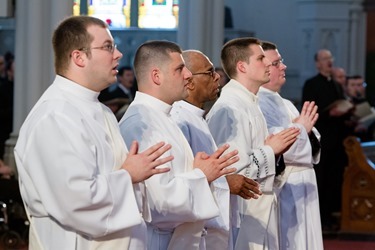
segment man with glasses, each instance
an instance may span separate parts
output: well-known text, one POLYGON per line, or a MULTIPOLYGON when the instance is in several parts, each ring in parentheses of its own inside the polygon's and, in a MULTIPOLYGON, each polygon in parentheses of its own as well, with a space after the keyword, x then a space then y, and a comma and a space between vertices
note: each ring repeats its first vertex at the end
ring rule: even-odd
MULTIPOLYGON (((194 155, 201 151, 211 154, 217 149, 216 145, 209 130, 208 125, 204 119, 205 111, 203 108, 205 102, 216 100, 218 96, 220 75, 216 72, 212 63, 206 55, 199 51, 195 50, 185 50, 182 54, 184 60, 187 68, 192 72, 192 76, 187 88, 189 93, 188 97, 181 101, 175 102, 171 112, 172 118, 176 121, 190 145, 194 155)), ((230 249, 232 240, 230 240, 230 233, 229 229, 231 228, 229 199, 231 194, 239 195, 245 199, 257 198, 261 194, 258 183, 242 175, 236 174, 232 174, 219 178, 210 184, 215 200, 219 207, 220 215, 217 217, 208 221, 205 225, 208 234, 203 238, 205 241, 206 249, 225 250, 230 249)))
POLYGON ((314 59, 318 74, 313 77, 306 80, 302 92, 302 104, 306 101, 314 101, 318 108, 319 118, 315 126, 321 134, 321 155, 320 162, 314 167, 316 174, 318 186, 321 216, 321 220, 323 231, 337 231, 339 228, 337 215, 341 210, 341 193, 344 169, 347 164, 347 157, 343 145, 343 141, 348 134, 348 128, 345 124, 347 119, 349 119, 352 106, 345 98, 341 86, 332 79, 332 71, 334 59, 330 51, 326 49, 321 49, 315 54, 314 59))
POLYGON ((135 195, 134 190, 140 190, 139 183, 153 175, 168 172, 168 168, 157 169, 156 167, 170 161, 173 157, 158 158, 170 149, 170 145, 160 143, 138 154, 138 144, 134 141, 128 151, 122 139, 116 119, 111 111, 97 100, 100 91, 116 81, 118 62, 123 55, 116 48, 106 23, 96 18, 85 16, 69 17, 59 24, 53 35, 52 41, 55 55, 55 65, 56 77, 53 83, 44 93, 32 109, 21 128, 14 153, 19 175, 20 190, 30 221, 29 249, 132 249, 132 239, 141 239, 145 243, 145 230, 141 230, 144 223, 141 213, 145 212, 147 203, 138 207, 137 203, 142 204, 142 197, 135 195))
POLYGON ((271 61, 270 74, 270 81, 260 87, 258 94, 260 108, 267 122, 267 126, 270 133, 290 127, 295 127, 299 128, 301 132, 297 140, 283 155, 286 169, 282 175, 282 177, 285 182, 278 186, 280 192, 278 201, 280 210, 279 227, 280 225, 280 250, 293 249, 306 249, 323 250, 322 233, 320 219, 319 202, 316 178, 313 165, 319 162, 320 152, 319 140, 320 136, 319 132, 313 127, 318 118, 317 107, 314 102, 305 102, 300 113, 290 101, 281 97, 279 93, 286 80, 285 76, 286 66, 275 44, 263 40, 262 45, 266 58, 271 61))
POLYGON ((276 166, 283 152, 295 142, 300 129, 292 128, 286 129, 276 134, 268 135, 266 122, 259 108, 257 94, 260 86, 270 81, 270 71, 271 63, 265 56, 259 40, 251 37, 230 40, 224 45, 221 52, 221 59, 224 70, 231 79, 223 88, 220 96, 213 106, 207 116, 209 127, 217 145, 228 142, 231 147, 239 150, 240 160, 232 166, 237 168, 237 172, 257 181, 263 194, 257 199, 246 200, 238 196, 233 197, 232 207, 233 213, 233 230, 235 249, 279 249, 278 242, 278 228, 276 198, 274 191, 275 174, 282 171, 282 164, 276 166))

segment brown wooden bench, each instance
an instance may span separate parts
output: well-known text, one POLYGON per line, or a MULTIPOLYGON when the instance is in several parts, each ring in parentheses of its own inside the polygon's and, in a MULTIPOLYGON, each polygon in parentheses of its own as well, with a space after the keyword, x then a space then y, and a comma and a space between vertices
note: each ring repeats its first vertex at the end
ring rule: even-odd
POLYGON ((362 143, 355 137, 347 137, 344 142, 345 149, 348 156, 348 165, 345 171, 342 192, 341 232, 344 233, 375 234, 375 167, 374 163, 375 149, 375 142, 362 143))

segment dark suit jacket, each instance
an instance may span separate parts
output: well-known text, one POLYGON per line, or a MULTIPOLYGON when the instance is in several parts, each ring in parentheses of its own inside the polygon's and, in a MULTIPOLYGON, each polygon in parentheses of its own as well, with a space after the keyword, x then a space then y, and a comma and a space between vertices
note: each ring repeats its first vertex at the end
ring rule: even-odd
POLYGON ((129 100, 131 100, 133 99, 131 95, 127 94, 116 84, 115 86, 111 86, 103 90, 100 94, 98 98, 100 102, 106 102, 110 100, 117 99, 125 98, 129 100))
POLYGON ((315 126, 321 134, 322 138, 321 141, 322 148, 333 149, 339 145, 340 147, 342 144, 342 140, 346 137, 347 133, 345 122, 346 116, 342 117, 333 117, 329 116, 329 106, 336 101, 344 98, 343 91, 340 86, 331 79, 329 79, 322 75, 319 74, 307 80, 306 81, 303 87, 302 104, 306 101, 314 101, 318 107, 319 118, 315 126))

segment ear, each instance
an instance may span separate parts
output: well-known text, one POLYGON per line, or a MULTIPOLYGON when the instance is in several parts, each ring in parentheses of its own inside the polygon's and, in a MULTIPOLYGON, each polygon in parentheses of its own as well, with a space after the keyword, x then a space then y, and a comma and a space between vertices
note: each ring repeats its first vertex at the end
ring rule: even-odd
POLYGON ((73 50, 75 51, 71 52, 71 59, 73 63, 79 67, 84 67, 86 63, 86 59, 87 57, 85 52, 78 50, 73 50))
POLYGON ((152 81, 157 85, 161 85, 162 80, 161 79, 161 73, 159 69, 158 68, 154 68, 153 70, 152 68, 151 75, 152 81))
POLYGON ((238 63, 237 61, 237 70, 242 73, 245 73, 246 72, 246 68, 243 61, 239 61, 238 63))
POLYGON ((192 78, 189 78, 187 86, 187 89, 191 91, 195 89, 195 83, 192 78))

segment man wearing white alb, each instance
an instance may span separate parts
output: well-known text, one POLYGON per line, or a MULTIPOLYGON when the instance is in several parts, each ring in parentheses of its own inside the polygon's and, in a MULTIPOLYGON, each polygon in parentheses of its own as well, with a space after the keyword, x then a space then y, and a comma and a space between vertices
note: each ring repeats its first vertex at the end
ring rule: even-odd
POLYGON ((296 142, 283 154, 286 167, 283 177, 285 183, 281 188, 279 196, 280 218, 279 217, 280 233, 280 250, 294 249, 322 250, 323 248, 318 195, 316 178, 313 164, 319 163, 320 153, 320 148, 319 143, 320 135, 318 131, 313 127, 318 118, 317 107, 314 102, 305 102, 300 114, 294 105, 288 100, 281 97, 279 93, 286 80, 285 73, 287 66, 283 63, 282 58, 275 44, 264 41, 262 47, 266 56, 271 62, 270 76, 271 81, 261 87, 258 94, 259 98, 259 104, 267 122, 270 133, 282 129, 294 126, 300 128, 301 132, 296 142))
POLYGON ((156 178, 152 177, 146 181, 146 193, 151 211, 152 219, 148 225, 148 250, 183 249, 199 249, 204 225, 206 221, 219 215, 219 211, 208 184, 225 174, 231 173, 235 170, 229 166, 238 160, 237 152, 233 151, 226 154, 223 152, 230 146, 224 145, 210 155, 199 153, 194 157, 191 149, 186 139, 177 125, 170 117, 170 111, 174 102, 184 99, 188 95, 187 88, 191 73, 185 66, 181 53, 181 49, 177 44, 167 41, 150 41, 141 45, 136 51, 134 63, 134 68, 139 90, 120 122, 120 129, 126 144, 130 144, 134 140, 138 140, 141 149, 150 145, 162 138, 172 146, 171 153, 175 158, 165 166, 170 167, 171 171, 156 178))
POLYGON ((221 52, 221 60, 224 70, 231 79, 222 89, 220 96, 213 106, 207 116, 209 127, 217 145, 227 143, 232 147, 238 149, 240 160, 233 165, 237 168, 237 172, 255 180, 260 184, 263 195, 256 200, 244 200, 238 196, 237 220, 233 229, 235 244, 235 249, 278 249, 278 232, 276 199, 273 188, 276 172, 282 171, 275 167, 279 157, 296 139, 300 129, 293 128, 287 129, 273 135, 268 135, 266 122, 259 108, 257 94, 259 87, 269 81, 269 68, 271 64, 265 57, 258 39, 251 37, 232 39, 224 45, 221 52))
POLYGON ((173 158, 156 159, 169 149, 170 145, 165 146, 161 143, 137 155, 137 143, 133 144, 128 152, 120 133, 117 121, 112 112, 97 100, 100 91, 116 80, 118 62, 122 55, 116 48, 106 23, 99 19, 86 16, 67 17, 56 29, 52 38, 55 57, 55 70, 57 75, 51 86, 46 90, 30 112, 21 128, 14 153, 19 175, 20 190, 30 222, 29 243, 29 250, 58 249, 128 249, 133 237, 145 240, 146 230, 141 230, 144 223, 134 192, 140 182, 154 174, 165 173, 166 169, 154 169, 159 165, 171 160, 173 158), (131 231, 136 228, 137 234, 131 231))
MULTIPOLYGON (((182 54, 184 60, 187 68, 192 72, 192 77, 188 86, 189 96, 182 101, 174 102, 171 113, 172 117, 178 124, 189 143, 192 149, 194 154, 203 151, 211 155, 217 148, 216 144, 209 130, 207 123, 204 118, 205 113, 204 106, 205 102, 216 100, 219 90, 218 84, 220 77, 209 58, 199 51, 195 50, 185 50, 182 54)), ((261 194, 259 190, 256 182, 241 175, 236 174, 232 174, 217 179, 210 184, 212 192, 219 208, 220 216, 210 220, 204 225, 207 230, 207 235, 203 239, 206 241, 201 243, 201 249, 214 250, 225 250, 232 249, 231 239, 229 232, 231 220, 230 219, 230 193, 241 194, 245 199, 256 198, 261 194), (234 190, 233 186, 238 186, 239 188, 234 190)))

